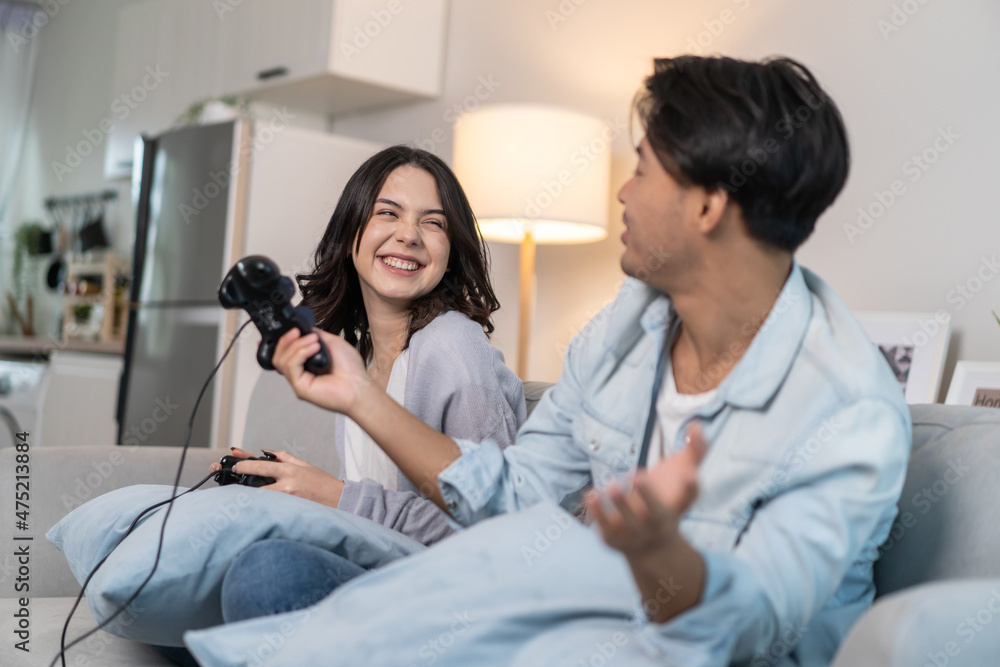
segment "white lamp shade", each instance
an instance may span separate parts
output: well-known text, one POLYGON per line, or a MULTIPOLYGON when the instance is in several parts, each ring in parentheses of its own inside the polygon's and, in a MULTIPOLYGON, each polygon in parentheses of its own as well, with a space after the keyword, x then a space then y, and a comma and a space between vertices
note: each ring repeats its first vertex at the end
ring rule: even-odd
POLYGON ((541 105, 494 105, 463 115, 456 122, 454 142, 454 168, 476 215, 484 238, 497 241, 520 243, 529 229, 536 243, 583 243, 606 238, 610 175, 611 133, 606 124, 597 118, 573 111, 541 105))

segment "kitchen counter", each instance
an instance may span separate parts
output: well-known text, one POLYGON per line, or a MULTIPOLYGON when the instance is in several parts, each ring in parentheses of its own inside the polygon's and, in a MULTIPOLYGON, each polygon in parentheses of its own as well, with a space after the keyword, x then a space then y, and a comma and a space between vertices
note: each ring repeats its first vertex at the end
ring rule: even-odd
POLYGON ((86 445, 109 444, 117 441, 116 407, 124 356, 122 344, 76 341, 65 343, 53 337, 38 337, 0 336, 0 385, 0 407, 6 407, 14 416, 19 428, 31 434, 33 445, 86 445), (25 382, 32 371, 34 382, 25 382))
POLYGON ((124 354, 124 342, 119 341, 105 342, 75 340, 67 341, 58 340, 48 337, 38 337, 6 336, 0 335, 0 355, 33 356, 48 356, 54 351, 63 351, 86 352, 120 355, 124 354))

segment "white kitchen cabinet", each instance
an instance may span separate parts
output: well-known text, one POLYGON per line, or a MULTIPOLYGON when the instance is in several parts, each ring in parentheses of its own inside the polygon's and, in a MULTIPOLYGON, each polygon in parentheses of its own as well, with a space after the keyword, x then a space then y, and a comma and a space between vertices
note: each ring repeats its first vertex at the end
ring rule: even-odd
POLYGON ((195 101, 218 95, 222 88, 221 70, 214 52, 218 49, 217 18, 211 3, 200 0, 153 0, 123 7, 119 15, 115 69, 109 118, 113 124, 105 153, 105 177, 111 179, 131 176, 135 139, 141 134, 158 134, 171 127, 175 120, 195 101))
POLYGON ((40 409, 41 413, 32 444, 44 446, 87 445, 107 445, 116 443, 117 432, 116 411, 118 389, 123 361, 121 355, 84 353, 58 350, 52 353, 41 387, 40 409))
POLYGON ((338 114, 436 96, 441 92, 448 0, 214 0, 149 0, 123 8, 120 14, 111 120, 116 123, 108 138, 104 176, 119 179, 130 175, 134 140, 140 133, 157 134, 168 128, 177 116, 197 101, 225 95, 241 95, 276 105, 325 114, 338 114), (170 73, 150 91, 142 90, 144 81, 150 82, 149 69, 170 73), (119 98, 136 90, 145 100, 123 106, 119 98))
POLYGON ((227 16, 223 29, 224 84, 228 92, 313 111, 336 114, 405 101, 436 96, 441 92, 448 0, 291 0, 279 4, 245 0, 227 16))
POLYGON ((245 1, 227 15, 221 25, 219 58, 222 64, 223 79, 226 90, 231 93, 247 93, 282 82, 320 75, 325 72, 334 5, 333 0, 287 0, 281 3, 268 3, 245 1))

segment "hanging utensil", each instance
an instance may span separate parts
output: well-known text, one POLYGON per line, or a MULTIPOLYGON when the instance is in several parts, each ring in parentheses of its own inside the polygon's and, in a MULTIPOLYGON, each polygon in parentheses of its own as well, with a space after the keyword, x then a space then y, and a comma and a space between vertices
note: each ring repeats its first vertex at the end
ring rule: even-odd
POLYGON ((66 274, 66 264, 64 254, 66 250, 66 246, 65 219, 60 219, 61 215, 58 212, 58 206, 52 203, 49 208, 56 225, 55 232, 57 239, 57 248, 56 252, 53 256, 46 273, 46 286, 52 290, 57 290, 62 283, 64 283, 66 274))
POLYGON ((104 206, 103 201, 95 201, 96 210, 92 212, 89 205, 86 208, 84 222, 79 231, 80 247, 80 252, 86 252, 92 249, 99 248, 106 248, 109 244, 103 227, 104 217, 104 206))

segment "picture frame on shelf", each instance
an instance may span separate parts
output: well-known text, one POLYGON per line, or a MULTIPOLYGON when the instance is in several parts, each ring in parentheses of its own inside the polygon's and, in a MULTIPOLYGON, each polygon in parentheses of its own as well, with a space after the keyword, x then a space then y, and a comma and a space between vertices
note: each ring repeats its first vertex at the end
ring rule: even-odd
POLYGON ((990 362, 958 361, 948 391, 945 403, 951 405, 959 405, 970 406, 977 405, 985 407, 1000 408, 1000 362, 990 362))
POLYGON ((946 356, 951 334, 951 316, 943 311, 918 313, 902 312, 879 312, 867 311, 855 313, 866 332, 882 353, 900 385, 908 404, 935 403, 939 394, 946 356))

